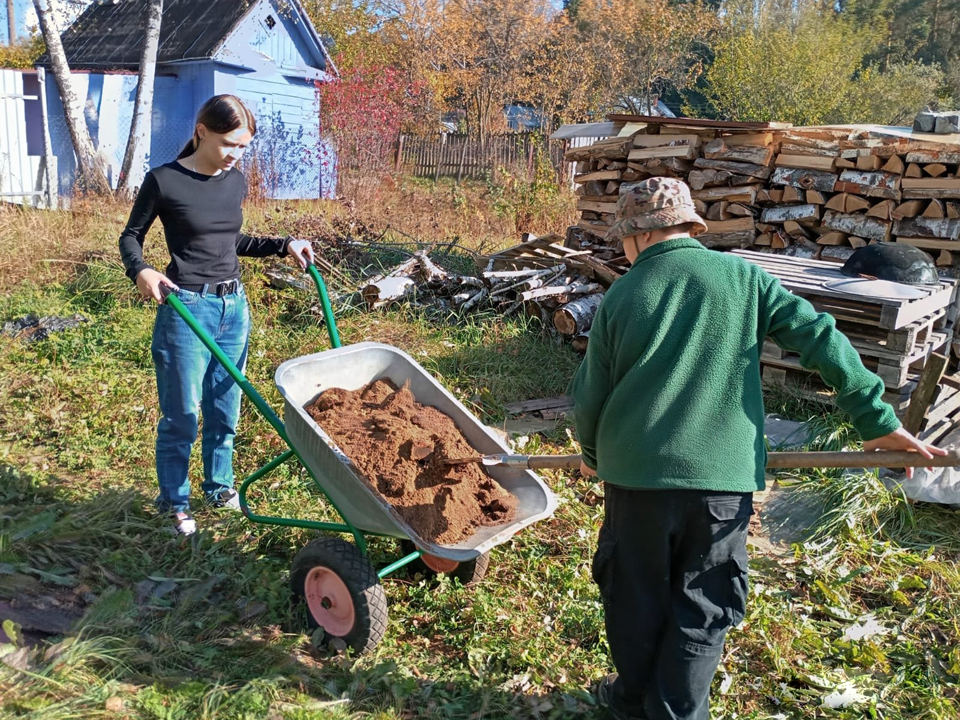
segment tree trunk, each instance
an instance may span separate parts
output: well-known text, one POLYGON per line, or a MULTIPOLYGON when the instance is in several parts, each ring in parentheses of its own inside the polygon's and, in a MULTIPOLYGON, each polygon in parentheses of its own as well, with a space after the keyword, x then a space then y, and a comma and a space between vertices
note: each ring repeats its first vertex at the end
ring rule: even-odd
POLYGON ((111 191, 104 170, 104 164, 95 149, 82 113, 80 102, 72 86, 70 70, 61 41, 60 36, 52 20, 46 0, 33 0, 42 33, 50 59, 52 69, 61 99, 69 132, 77 159, 78 173, 78 184, 81 189, 98 194, 106 194, 111 191))
POLYGON ((118 193, 130 196, 141 184, 144 176, 152 131, 152 111, 155 73, 163 9, 163 0, 151 0, 145 20, 145 33, 140 61, 138 82, 134 112, 119 180, 118 193))
POLYGON ((15 7, 15 0, 7 0, 8 37, 11 45, 15 42, 16 38, 15 7))

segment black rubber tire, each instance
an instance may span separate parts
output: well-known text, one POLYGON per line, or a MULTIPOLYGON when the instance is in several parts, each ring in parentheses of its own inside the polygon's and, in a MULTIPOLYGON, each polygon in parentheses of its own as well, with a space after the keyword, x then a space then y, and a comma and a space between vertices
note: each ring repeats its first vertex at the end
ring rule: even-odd
MULTIPOLYGON (((459 563, 457 567, 452 571, 445 573, 452 578, 459 580, 464 587, 472 587, 481 581, 486 575, 490 561, 489 553, 485 553, 472 560, 459 563)), ((434 577, 440 574, 426 565, 422 559, 418 558, 406 566, 413 574, 419 573, 427 577, 434 577)), ((416 544, 409 540, 400 540, 402 551, 405 556, 417 550, 416 544)))
POLYGON ((304 583, 309 572, 314 567, 321 566, 333 571, 347 587, 354 604, 355 619, 352 629, 344 635, 336 636, 328 633, 328 637, 338 637, 358 654, 372 650, 382 638, 387 628, 388 614, 387 599, 379 578, 372 565, 356 546, 339 538, 325 537, 311 541, 297 554, 292 562, 290 580, 291 589, 296 598, 303 601, 309 627, 314 630, 320 626, 303 599, 305 595, 304 583))

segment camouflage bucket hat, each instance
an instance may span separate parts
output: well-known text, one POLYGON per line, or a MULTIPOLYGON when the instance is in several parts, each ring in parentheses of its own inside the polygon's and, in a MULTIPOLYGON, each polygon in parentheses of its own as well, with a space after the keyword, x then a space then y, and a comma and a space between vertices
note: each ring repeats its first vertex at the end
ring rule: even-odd
POLYGON ((697 213, 688 186, 678 179, 665 177, 657 177, 630 184, 626 190, 622 189, 617 204, 616 221, 606 235, 607 242, 615 242, 636 234, 692 222, 697 227, 691 231, 692 236, 707 231, 707 224, 697 213))

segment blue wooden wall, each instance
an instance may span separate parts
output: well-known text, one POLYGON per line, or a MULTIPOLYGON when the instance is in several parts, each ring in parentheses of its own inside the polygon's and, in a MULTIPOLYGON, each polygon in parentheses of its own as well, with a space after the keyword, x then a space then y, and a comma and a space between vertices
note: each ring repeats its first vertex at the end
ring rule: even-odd
MULTIPOLYGON (((272 0, 265 0, 257 4, 227 39, 214 59, 161 66, 156 79, 151 144, 147 167, 172 161, 191 136, 197 111, 210 96, 223 93, 235 94, 247 103, 258 119, 258 132, 247 161, 257 158, 265 177, 268 195, 278 199, 310 199, 335 196, 335 175, 334 150, 320 138, 319 103, 315 82, 330 77, 318 68, 323 58, 300 21, 287 10, 280 11, 272 0)), ((73 73, 74 90, 84 99, 86 120, 95 144, 106 160, 111 184, 116 186, 132 118, 137 82, 136 75, 87 73, 73 73)), ((54 152, 57 156, 61 195, 69 195, 76 175, 75 160, 57 89, 52 77, 48 74, 47 88, 48 108, 54 152)))

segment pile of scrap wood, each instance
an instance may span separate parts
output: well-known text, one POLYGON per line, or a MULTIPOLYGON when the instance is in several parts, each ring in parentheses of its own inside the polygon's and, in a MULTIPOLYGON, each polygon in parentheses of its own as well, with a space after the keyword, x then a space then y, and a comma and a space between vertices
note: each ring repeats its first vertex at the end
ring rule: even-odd
POLYGON ((680 177, 690 185, 697 208, 708 223, 708 231, 698 239, 708 247, 719 249, 746 248, 843 263, 855 248, 877 241, 896 241, 919 247, 931 253, 944 276, 960 277, 960 135, 939 135, 879 126, 792 127, 783 123, 729 123, 691 119, 610 116, 612 122, 595 124, 614 134, 589 145, 566 150, 566 160, 576 163, 579 222, 568 245, 577 249, 590 249, 605 259, 615 260, 623 250, 604 241, 604 235, 612 224, 618 198, 634 182, 655 176, 680 177))

